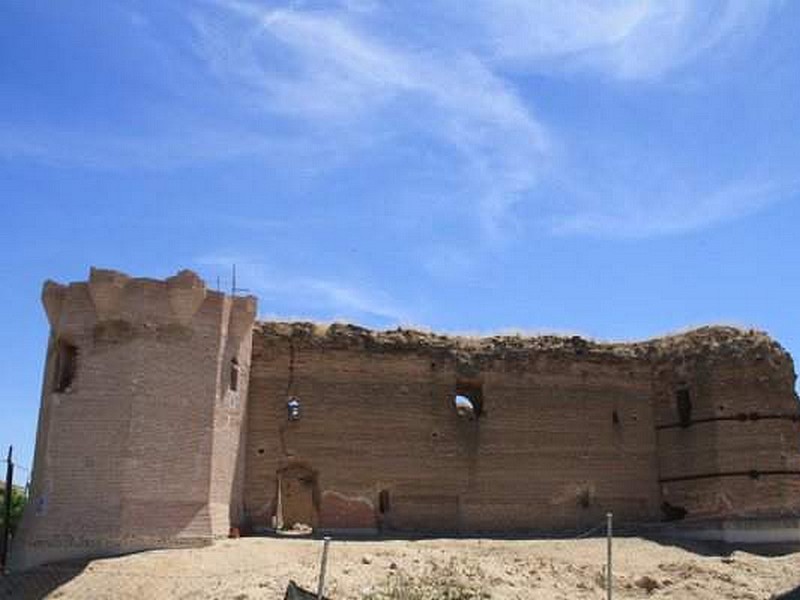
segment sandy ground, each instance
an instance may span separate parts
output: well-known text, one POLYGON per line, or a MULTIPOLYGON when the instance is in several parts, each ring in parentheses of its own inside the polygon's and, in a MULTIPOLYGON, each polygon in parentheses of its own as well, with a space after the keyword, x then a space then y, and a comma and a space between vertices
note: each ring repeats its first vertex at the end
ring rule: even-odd
MULTIPOLYGON (((332 541, 330 548, 326 595, 333 599, 431 599, 466 600, 470 598, 605 599, 603 568, 606 548, 604 539, 564 540, 437 540, 417 541, 332 541)), ((82 566, 56 565, 0 579, 0 598, 123 599, 175 598, 230 599, 242 600, 282 598, 289 579, 315 591, 322 542, 307 539, 242 538, 223 541, 207 548, 155 551, 93 561, 82 566)), ((701 553, 637 538, 614 539, 614 598, 739 599, 800 598, 800 552, 771 558, 737 551, 727 555, 701 553)))

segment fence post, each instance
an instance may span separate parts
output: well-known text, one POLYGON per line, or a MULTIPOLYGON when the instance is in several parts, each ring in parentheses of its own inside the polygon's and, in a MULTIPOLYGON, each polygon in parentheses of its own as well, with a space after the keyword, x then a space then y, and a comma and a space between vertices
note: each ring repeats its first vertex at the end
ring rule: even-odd
POLYGON ((327 561, 328 549, 331 539, 328 535, 323 538, 323 547, 317 593, 317 600, 322 600, 323 598, 327 561))
POLYGON ((613 513, 609 512, 606 514, 607 520, 607 555, 606 578, 606 592, 607 600, 612 600, 612 547, 613 525, 613 513))
POLYGON ((8 549, 10 532, 10 525, 12 498, 13 466, 14 467, 12 458, 13 446, 9 446, 7 462, 4 503, 4 516, 2 532, 2 540, 0 540, 0 574, 4 573, 7 566, 8 549))

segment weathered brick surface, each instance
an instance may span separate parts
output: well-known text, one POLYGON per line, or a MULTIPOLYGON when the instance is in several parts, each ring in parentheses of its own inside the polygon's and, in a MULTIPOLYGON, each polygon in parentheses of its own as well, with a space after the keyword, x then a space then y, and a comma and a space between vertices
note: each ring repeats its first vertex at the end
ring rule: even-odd
POLYGON ((194 274, 185 271, 165 281, 131 278, 117 272, 93 270, 89 283, 46 284, 42 296, 52 330, 45 370, 33 480, 33 496, 14 549, 14 562, 24 565, 74 556, 208 541, 234 526, 246 529, 305 524, 326 529, 407 531, 511 532, 583 527, 594 524, 610 509, 621 522, 660 521, 665 507, 684 511, 687 520, 800 515, 800 422, 791 357, 763 333, 716 327, 634 344, 599 344, 578 338, 534 337, 455 338, 409 331, 373 332, 352 326, 272 323, 254 324, 255 300, 210 292, 194 274), (55 391, 63 344, 77 347, 77 371, 68 390, 55 391), (458 393, 469 394, 483 408, 473 421, 457 415, 453 400, 458 393), (299 399, 301 419, 288 419, 287 400, 299 399), (681 424, 678 395, 692 406, 681 424))
POLYGON ((375 333, 339 325, 326 329, 304 324, 265 324, 256 328, 249 408, 245 508, 253 526, 267 526, 278 510, 279 473, 286 465, 301 464, 316 472, 319 502, 314 520, 323 528, 366 527, 362 506, 373 505, 375 528, 403 530, 506 531, 576 527, 594 521, 609 508, 623 521, 661 520, 663 501, 688 510, 689 519, 756 514, 782 515, 798 508, 799 501, 786 492, 800 482, 800 426, 791 359, 763 334, 715 327, 637 345, 603 345, 563 338, 467 340, 407 332, 375 333), (484 413, 473 423, 456 417, 452 402, 460 381, 481 383, 484 413), (692 404, 691 425, 680 428, 675 396, 678 389, 688 389, 692 404), (288 422, 285 402, 291 395, 301 399, 302 421, 288 422), (388 494, 389 508, 380 512, 380 492, 388 494), (334 492, 338 504, 329 508, 326 498, 334 492))
POLYGON ((665 481, 661 495, 670 504, 683 507, 695 518, 716 518, 763 515, 797 515, 800 499, 794 492, 800 487, 800 421, 797 398, 794 389, 795 376, 791 357, 765 335, 718 329, 708 331, 701 338, 696 332, 694 342, 660 355, 653 366, 653 401, 658 431, 659 475, 665 481), (688 390, 692 406, 690 427, 680 427, 675 395, 678 388, 688 390))
POLYGON ((229 297, 209 291, 193 273, 184 272, 166 282, 128 277, 117 272, 93 270, 89 282, 60 286, 50 283, 45 286, 44 299, 52 330, 45 373, 32 486, 32 501, 23 519, 19 539, 14 548, 14 562, 23 565, 64 558, 165 545, 200 542, 228 533, 230 517, 240 520, 242 420, 245 412, 252 326, 255 310, 254 299, 229 297), (77 368, 71 386, 62 392, 54 391, 58 347, 65 342, 77 348, 77 368), (238 392, 229 391, 229 361, 237 355, 241 372, 238 392))

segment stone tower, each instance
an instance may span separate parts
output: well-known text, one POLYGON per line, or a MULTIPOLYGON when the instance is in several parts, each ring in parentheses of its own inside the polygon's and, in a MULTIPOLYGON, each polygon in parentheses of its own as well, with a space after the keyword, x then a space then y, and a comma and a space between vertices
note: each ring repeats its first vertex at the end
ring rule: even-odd
POLYGON ((234 297, 208 290, 198 275, 186 270, 164 281, 130 277, 120 272, 92 268, 89 281, 63 285, 46 281, 42 297, 51 330, 44 373, 31 496, 14 548, 13 563, 20 567, 91 554, 108 554, 169 545, 198 544, 229 533, 230 523, 238 523, 242 507, 241 493, 244 475, 244 416, 246 405, 256 301, 254 297, 234 297))

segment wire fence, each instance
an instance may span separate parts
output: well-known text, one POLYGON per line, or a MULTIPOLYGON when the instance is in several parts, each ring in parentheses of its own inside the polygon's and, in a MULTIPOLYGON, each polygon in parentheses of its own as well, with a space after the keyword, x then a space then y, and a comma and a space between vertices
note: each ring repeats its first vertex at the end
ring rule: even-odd
MULTIPOLYGON (((384 539, 365 539, 356 552, 352 540, 330 541, 329 553, 325 551, 325 542, 314 538, 302 540, 273 537, 250 545, 235 539, 222 543, 205 558, 180 551, 167 556, 159 552, 107 560, 54 564, 0 578, 0 599, 57 597, 74 598, 229 598, 253 600, 260 598, 282 598, 299 599, 357 597, 366 600, 435 597, 485 598, 480 589, 492 591, 499 578, 518 561, 525 563, 515 581, 516 597, 527 597, 521 586, 534 584, 537 572, 559 583, 559 597, 604 598, 641 596, 669 576, 673 581, 672 597, 691 597, 706 574, 716 577, 717 598, 746 591, 749 585, 735 574, 736 566, 725 566, 726 559, 700 569, 693 564, 666 563, 668 568, 679 568, 694 582, 687 588, 675 570, 648 572, 659 580, 646 577, 634 584, 643 571, 634 571, 628 566, 616 573, 598 555, 599 544, 610 539, 607 519, 562 538, 528 538, 533 544, 503 546, 507 540, 478 538, 462 539, 435 539, 419 554, 417 549, 384 543, 384 539), (458 595, 384 595, 386 581, 406 582, 412 592, 421 586, 450 585, 448 565, 455 562, 466 583, 458 595), (559 551, 541 548, 540 542, 586 541, 593 536, 598 539, 559 551), (273 560, 238 560, 255 552, 271 552, 273 560), (370 588, 354 590, 350 577, 359 573, 370 588), (492 544, 478 551, 473 543, 482 541, 492 544), (332 564, 323 577, 328 555, 332 564), (421 564, 414 566, 411 556, 418 556, 421 564), (481 566, 493 560, 501 566, 481 566), (228 551, 234 558, 223 558, 228 551)), ((771 582, 774 599, 800 598, 800 588, 791 588, 792 578, 771 582)), ((614 548, 627 562, 639 547, 615 543, 614 548)), ((751 568, 742 577, 752 578, 755 574, 751 568)))
MULTIPOLYGON (((257 592, 240 593, 229 596, 224 592, 230 589, 233 582, 252 579, 252 569, 230 567, 230 562, 215 566, 207 562, 185 563, 181 572, 171 572, 138 567, 129 562, 104 561, 100 564, 89 561, 66 562, 39 567, 23 573, 12 573, 0 578, 0 598, 42 598, 60 588, 69 597, 69 582, 80 577, 80 590, 91 590, 94 597, 131 596, 133 590, 146 588, 148 595, 161 597, 186 596, 188 590, 220 590, 219 597, 254 598, 303 598, 326 598, 325 580, 329 545, 335 543, 328 537, 321 541, 319 560, 316 566, 306 560, 296 570, 305 572, 304 584, 315 591, 310 591, 295 583, 298 573, 292 574, 291 563, 286 568, 286 577, 266 577, 259 583, 257 592), (313 578, 309 573, 316 573, 316 583, 313 578)), ((608 525, 605 520, 572 535, 551 540, 582 540, 605 533, 608 525)), ((338 559, 334 574, 351 571, 352 564, 344 565, 338 559)), ((456 546, 451 557, 442 560, 442 565, 460 554, 456 546)), ((380 544, 382 539, 370 540, 365 542, 380 544)), ((603 570, 603 579, 608 571, 607 565, 603 570)), ((457 544, 461 541, 453 538, 452 542, 457 544)), ((504 540, 493 540, 500 544, 504 540)))
POLYGON ((583 539, 591 536, 603 530, 606 526, 605 522, 602 522, 576 535, 570 537, 569 539, 583 539))
MULTIPOLYGON (((631 575, 629 566, 617 573, 612 567, 612 546, 629 563, 633 546, 615 542, 629 533, 642 533, 641 527, 654 526, 652 522, 612 521, 607 514, 605 519, 560 536, 513 538, 438 538, 423 540, 433 543, 420 556, 421 566, 412 566, 408 546, 383 545, 396 539, 366 538, 361 540, 367 553, 374 553, 371 561, 361 561, 362 555, 353 554, 354 539, 335 540, 306 537, 302 544, 280 536, 263 537, 265 544, 241 545, 237 551, 238 539, 219 544, 220 554, 198 555, 175 553, 162 563, 159 551, 138 557, 54 564, 0 577, 0 598, 44 598, 51 594, 74 598, 206 597, 247 599, 278 598, 358 597, 370 600, 394 599, 406 596, 354 594, 351 587, 346 594, 348 574, 360 571, 375 589, 388 573, 412 585, 438 585, 432 574, 447 573, 447 564, 455 562, 467 580, 491 587, 505 569, 504 562, 500 573, 495 566, 482 571, 482 563, 505 555, 510 566, 520 558, 526 565, 526 577, 515 584, 522 585, 537 571, 558 581, 562 591, 574 587, 575 596, 612 600, 615 594, 631 595, 661 584, 653 578, 643 577, 640 582, 631 575), (271 561, 249 560, 237 564, 236 552, 252 553, 256 547, 282 557, 271 561), (583 541, 597 538, 589 543, 554 551, 542 549, 541 542, 583 541), (482 541, 493 544, 477 551, 472 543, 482 541), (329 544, 333 567, 326 576, 329 544), (386 571, 389 560, 403 565, 386 571), (605 560, 600 555, 603 540, 607 544, 605 560), (533 542, 530 546, 515 543, 526 540, 533 542), (229 549, 234 558, 223 558, 229 549), (514 542, 509 547, 502 546, 507 541, 514 542)), ((735 567, 726 567, 728 572, 720 574, 733 590, 738 583, 730 571, 735 567)), ((780 595, 791 582, 786 581, 782 588, 775 588, 774 598, 795 598, 780 595)), ((480 594, 469 595, 474 588, 466 588, 469 593, 455 596, 461 598, 483 598, 480 594)), ((674 593, 688 592, 690 588, 676 587, 674 593)), ((661 577, 680 579, 671 572, 661 577)), ((687 574, 696 573, 689 564, 687 574)))

